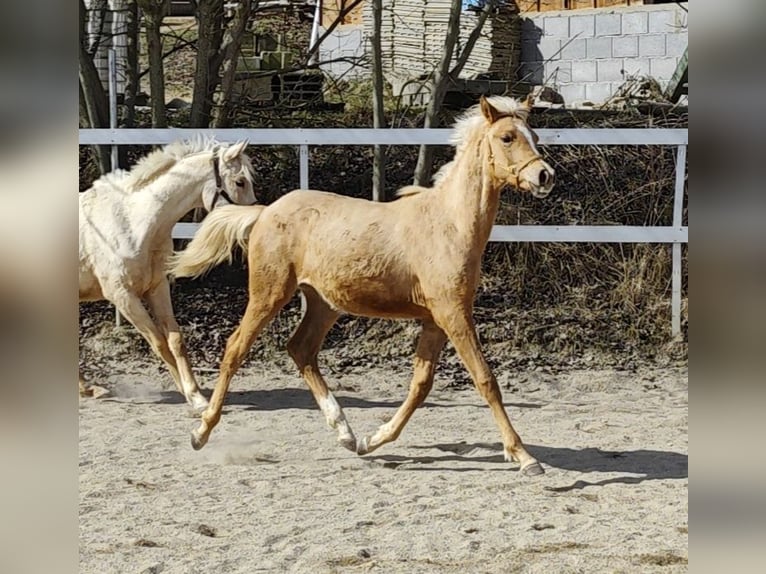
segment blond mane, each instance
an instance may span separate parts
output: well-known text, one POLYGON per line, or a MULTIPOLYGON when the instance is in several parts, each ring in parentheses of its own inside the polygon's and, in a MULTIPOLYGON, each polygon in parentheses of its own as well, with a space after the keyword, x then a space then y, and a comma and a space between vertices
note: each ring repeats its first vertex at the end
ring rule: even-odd
MULTIPOLYGON (((450 139, 450 144, 457 150, 454 159, 441 167, 432 177, 433 186, 429 188, 413 185, 406 186, 398 190, 396 194, 397 198, 415 195, 438 187, 453 168, 468 142, 487 127, 486 120, 481 112, 480 105, 477 104, 469 108, 458 117, 453 127, 453 132, 450 139)), ((501 115, 516 116, 526 121, 528 114, 528 108, 521 102, 511 97, 503 96, 493 96, 486 99, 501 115)))
POLYGON ((153 151, 141 159, 129 170, 116 170, 101 177, 93 183, 93 187, 109 187, 113 189, 118 189, 125 193, 130 193, 141 189, 173 168, 179 161, 192 155, 211 151, 220 144, 217 140, 200 136, 191 140, 177 141, 153 151))

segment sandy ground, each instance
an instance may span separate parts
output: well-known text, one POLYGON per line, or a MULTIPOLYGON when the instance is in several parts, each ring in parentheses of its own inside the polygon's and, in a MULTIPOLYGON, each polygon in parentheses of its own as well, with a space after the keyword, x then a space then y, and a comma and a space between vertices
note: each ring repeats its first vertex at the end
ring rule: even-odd
MULTIPOLYGON (((688 567, 688 371, 684 368, 645 369, 636 373, 608 370, 498 374, 512 421, 532 452, 547 468, 544 477, 522 478, 514 464, 503 462, 498 432, 487 408, 473 388, 453 389, 438 374, 433 392, 397 441, 364 458, 340 448, 302 380, 291 372, 252 362, 235 377, 223 419, 203 451, 193 452, 188 438, 195 421, 177 393, 161 388, 170 378, 156 366, 128 362, 104 379, 114 392, 112 398, 81 399, 79 453, 80 571, 84 573, 415 572, 685 572, 688 567)), ((358 436, 369 433, 390 417, 406 393, 407 375, 379 369, 327 374, 331 383, 343 382, 336 394, 358 436)), ((209 388, 214 375, 206 372, 201 380, 209 388)))

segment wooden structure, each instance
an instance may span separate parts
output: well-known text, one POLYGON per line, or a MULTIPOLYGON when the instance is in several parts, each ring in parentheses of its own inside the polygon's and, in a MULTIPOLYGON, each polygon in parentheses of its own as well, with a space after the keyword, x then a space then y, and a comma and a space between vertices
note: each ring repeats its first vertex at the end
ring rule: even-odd
POLYGON ((665 95, 668 100, 675 103, 678 102, 682 95, 688 95, 688 46, 683 55, 679 61, 678 65, 670 81, 667 89, 665 95))
MULTIPOLYGON (((322 27, 327 28, 335 22, 343 11, 349 6, 351 6, 354 0, 323 0, 321 8, 321 23, 322 27)), ((339 25, 344 26, 348 25, 357 26, 363 24, 363 10, 366 3, 365 0, 361 0, 358 4, 351 9, 348 13, 343 16, 339 25)))

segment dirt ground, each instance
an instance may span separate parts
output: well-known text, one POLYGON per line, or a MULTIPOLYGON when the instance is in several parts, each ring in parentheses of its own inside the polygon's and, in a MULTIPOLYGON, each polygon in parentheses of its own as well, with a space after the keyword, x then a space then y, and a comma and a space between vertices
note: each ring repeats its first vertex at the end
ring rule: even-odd
MULTIPOLYGON (((687 572, 688 565, 688 371, 684 366, 644 367, 629 372, 616 369, 497 371, 511 419, 532 453, 545 465, 545 476, 521 477, 514 464, 503 462, 498 432, 486 406, 471 386, 454 387, 449 372, 437 377, 433 392, 397 441, 361 458, 341 448, 301 379, 288 367, 252 360, 235 377, 223 418, 204 450, 193 452, 188 436, 196 422, 178 394, 165 388, 170 377, 157 363, 122 359, 98 380, 112 390, 112 397, 80 400, 79 498, 80 516, 80 571, 84 573, 419 572, 476 573, 541 572, 687 572)), ((408 380, 406 363, 392 368, 355 366, 327 369, 327 377, 357 436, 368 434, 389 418, 405 396, 408 380)), ((204 371, 199 379, 209 389, 216 373, 204 371)))

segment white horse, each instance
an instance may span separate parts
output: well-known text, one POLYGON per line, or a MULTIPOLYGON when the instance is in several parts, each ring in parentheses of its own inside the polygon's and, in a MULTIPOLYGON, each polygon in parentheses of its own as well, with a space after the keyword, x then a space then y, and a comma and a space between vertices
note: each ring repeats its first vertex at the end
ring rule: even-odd
MULTIPOLYGON (((200 138, 192 142, 175 142, 142 158, 129 172, 119 170, 101 177, 86 191, 79 194, 79 301, 108 300, 133 324, 167 365, 179 390, 195 410, 203 410, 207 405, 192 372, 179 329, 173 314, 169 284, 166 274, 166 260, 172 252, 172 229, 181 217, 194 208, 203 207, 210 212, 218 203, 251 204, 255 202, 249 157, 244 153, 247 141, 228 146, 200 138)), ((79 374, 79 390, 83 397, 93 393, 79 374)))

